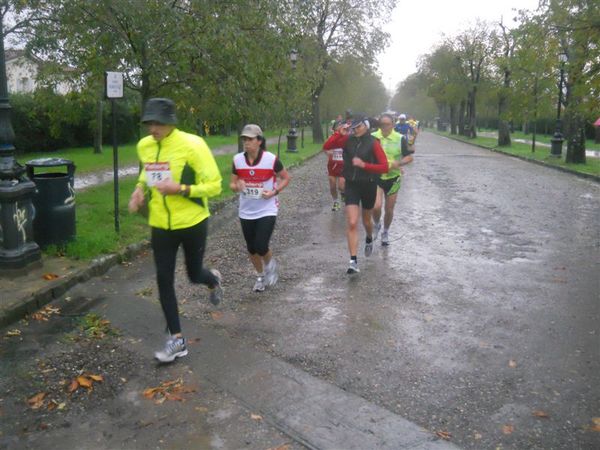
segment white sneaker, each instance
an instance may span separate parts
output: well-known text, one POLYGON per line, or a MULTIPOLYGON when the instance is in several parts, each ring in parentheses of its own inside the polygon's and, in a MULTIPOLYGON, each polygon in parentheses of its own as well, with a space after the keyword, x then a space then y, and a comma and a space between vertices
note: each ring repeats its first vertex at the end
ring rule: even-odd
POLYGON ((265 282, 266 286, 271 286, 275 285, 278 280, 278 277, 277 264, 273 257, 265 268, 265 282))
POLYGON ((372 242, 366 243, 365 242, 365 247, 364 251, 365 257, 368 257, 372 255, 373 249, 373 240, 372 242))
POLYGON ((382 232, 381 239, 381 245, 384 246, 388 246, 389 244, 389 237, 387 229, 382 232))
POLYGON ((264 278, 261 274, 261 276, 258 276, 254 285, 253 290, 253 291, 258 292, 262 292, 264 291, 266 286, 265 285, 264 278))
POLYGON ((353 260, 350 260, 348 268, 346 274, 349 275, 354 275, 360 273, 360 270, 359 270, 357 261, 353 260))
POLYGON ((164 349, 160 351, 155 352, 155 358, 161 362, 165 363, 169 362, 173 362, 176 358, 186 356, 188 353, 185 342, 185 338, 169 338, 167 341, 164 349))
POLYGON ((215 306, 219 305, 223 298, 222 277, 219 271, 215 269, 210 269, 210 271, 217 279, 217 284, 211 290, 209 287, 209 299, 211 303, 215 306))
POLYGON ((373 241, 376 241, 379 235, 381 228, 381 223, 379 222, 375 222, 373 228, 373 241))

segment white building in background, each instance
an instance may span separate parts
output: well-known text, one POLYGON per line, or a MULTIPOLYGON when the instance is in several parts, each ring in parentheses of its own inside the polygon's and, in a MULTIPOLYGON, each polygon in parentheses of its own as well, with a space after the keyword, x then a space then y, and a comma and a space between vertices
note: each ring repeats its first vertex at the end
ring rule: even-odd
MULTIPOLYGON (((16 93, 32 93, 38 87, 37 78, 38 72, 40 67, 43 62, 32 57, 26 55, 23 50, 10 49, 6 49, 5 53, 7 84, 9 94, 16 93)), ((61 82, 56 85, 55 92, 62 95, 66 94, 72 90, 71 86, 66 82, 61 82)))

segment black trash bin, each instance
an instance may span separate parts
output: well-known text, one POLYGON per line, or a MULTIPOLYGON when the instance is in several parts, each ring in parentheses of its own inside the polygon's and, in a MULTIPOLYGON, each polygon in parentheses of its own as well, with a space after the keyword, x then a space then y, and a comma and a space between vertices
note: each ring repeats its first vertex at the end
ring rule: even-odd
POLYGON ((33 233, 35 242, 41 247, 53 244, 63 244, 74 239, 76 235, 76 225, 74 179, 75 166, 72 161, 60 158, 41 158, 26 162, 26 168, 28 176, 36 185, 36 193, 33 198, 33 203, 35 210, 33 222, 33 233), (66 168, 66 172, 53 170, 60 167, 66 168))

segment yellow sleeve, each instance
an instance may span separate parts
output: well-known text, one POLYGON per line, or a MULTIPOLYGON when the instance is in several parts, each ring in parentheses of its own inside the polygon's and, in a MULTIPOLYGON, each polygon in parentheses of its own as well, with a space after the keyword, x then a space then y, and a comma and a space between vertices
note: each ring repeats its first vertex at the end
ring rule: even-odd
POLYGON ((208 146, 202 138, 197 137, 198 141, 191 149, 191 153, 188 162, 194 170, 196 174, 196 184, 190 186, 190 197, 213 197, 219 195, 222 190, 222 177, 215 160, 208 146))
POLYGON ((140 172, 138 177, 138 181, 135 187, 139 187, 145 191, 147 190, 147 183, 146 174, 143 162, 142 150, 141 146, 141 142, 138 142, 136 149, 140 167, 140 172))

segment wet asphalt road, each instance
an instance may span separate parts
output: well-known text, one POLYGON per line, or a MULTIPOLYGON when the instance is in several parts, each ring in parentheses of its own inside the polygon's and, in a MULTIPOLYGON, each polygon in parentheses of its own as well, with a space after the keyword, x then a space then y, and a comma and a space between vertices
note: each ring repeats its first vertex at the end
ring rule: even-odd
MULTIPOLYGON (((347 280, 344 273, 347 262, 343 214, 330 212, 323 158, 316 158, 294 174, 293 183, 310 187, 285 191, 273 246, 281 264, 281 284, 261 298, 249 291, 252 280, 240 279, 240 270, 246 278, 251 272, 223 263, 223 272, 237 287, 230 300, 231 314, 222 326, 241 339, 259 342, 270 352, 319 377, 386 408, 430 430, 450 432, 453 442, 465 448, 501 448, 586 449, 600 446, 600 434, 591 430, 592 418, 600 416, 600 335, 599 234, 599 189, 596 183, 426 133, 419 138, 415 162, 407 168, 391 232, 392 245, 385 250, 378 245, 371 259, 358 256, 362 272, 358 280, 347 280)), ((214 242, 231 242, 239 231, 233 227, 214 227, 214 242)), ((221 250, 213 261, 217 264, 232 252, 221 250)))
MULTIPOLYGON (((419 138, 415 162, 407 167, 391 232, 392 245, 384 249, 378 243, 372 258, 359 255, 360 277, 350 280, 345 275, 347 260, 343 211, 331 212, 323 154, 292 171, 292 185, 281 194, 281 209, 271 246, 280 265, 280 283, 264 293, 252 293, 253 275, 247 260, 234 204, 226 206, 211 219, 210 239, 205 261, 225 275, 226 300, 217 316, 207 303, 194 301, 206 291, 189 285, 180 266, 177 286, 185 328, 192 343, 189 356, 167 370, 171 378, 184 375, 205 382, 200 355, 212 334, 229 338, 227 346, 246 345, 410 421, 427 431, 448 433, 456 446, 475 449, 588 449, 600 447, 600 433, 592 431, 592 418, 600 416, 600 312, 598 270, 599 187, 596 183, 423 132, 419 138)), ((135 352, 135 359, 152 356, 150 351, 162 338, 163 320, 157 303, 151 259, 145 254, 131 265, 119 266, 104 277, 78 286, 68 294, 72 303, 83 298, 122 330, 126 344, 116 352, 135 352)), ((206 384, 204 405, 214 405, 213 421, 225 410, 247 419, 228 422, 219 445, 214 445, 215 431, 207 432, 191 402, 177 410, 179 427, 169 431, 182 440, 206 439, 206 448, 225 448, 249 428, 247 414, 257 410, 252 398, 267 397, 269 392, 246 392, 242 379, 234 397, 243 399, 243 408, 227 399, 221 409, 218 391, 228 386, 206 384)), ((120 434, 135 436, 135 440, 121 441, 117 432, 109 442, 128 442, 135 448, 150 448, 167 428, 139 428, 140 418, 130 398, 131 388, 109 406, 89 412, 89 421, 99 427, 95 434, 105 437, 117 425, 120 434)), ((261 442, 284 442, 273 428, 265 428, 261 442)), ((143 410, 141 417, 164 425, 166 415, 143 410)), ((86 428, 73 426, 68 433, 74 443, 78 432, 85 440, 86 428)), ((146 376, 164 380, 165 374, 149 366, 146 376)), ((135 369, 124 355, 122 371, 135 369)), ((169 434, 163 447, 178 448, 169 434)), ((135 380, 139 373, 124 374, 125 378, 135 380)), ((137 373, 142 363, 133 361, 137 373)), ((17 347, 8 353, 22 354, 17 347)), ((226 362, 235 368, 236 359, 226 362)))

